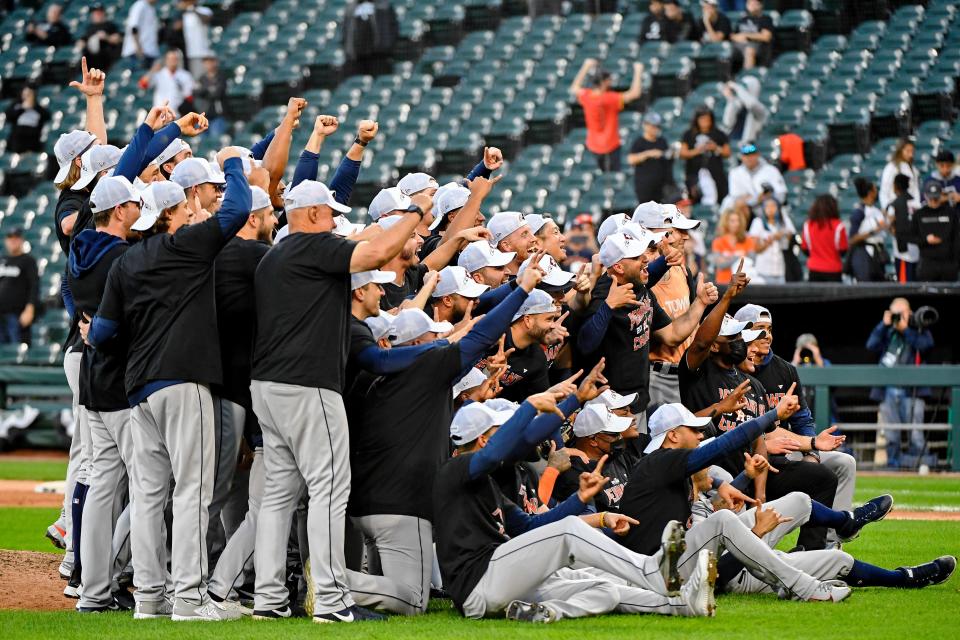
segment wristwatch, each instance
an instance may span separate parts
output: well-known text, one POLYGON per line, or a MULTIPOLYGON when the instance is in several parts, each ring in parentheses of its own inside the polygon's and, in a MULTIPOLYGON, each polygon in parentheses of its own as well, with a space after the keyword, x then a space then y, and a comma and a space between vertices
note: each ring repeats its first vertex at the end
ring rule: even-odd
POLYGON ((811 437, 810 439, 811 453, 813 453, 817 452, 816 440, 815 437, 811 437))
POLYGON ((411 204, 405 211, 406 212, 417 213, 422 220, 425 214, 423 209, 419 206, 415 204, 411 204))
POLYGON ((355 139, 354 143, 364 147, 368 146, 369 142, 367 141, 362 140, 358 135, 355 139))

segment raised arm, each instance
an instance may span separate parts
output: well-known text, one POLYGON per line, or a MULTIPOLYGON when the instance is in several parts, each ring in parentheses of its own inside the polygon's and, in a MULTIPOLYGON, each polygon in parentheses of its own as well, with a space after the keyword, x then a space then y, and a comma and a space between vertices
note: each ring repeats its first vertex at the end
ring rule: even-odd
POLYGON ((441 240, 440 244, 456 239, 460 233, 475 226, 480 215, 480 208, 483 201, 489 194, 496 183, 500 180, 502 176, 498 176, 489 180, 483 177, 477 177, 468 185, 471 193, 467 201, 450 224, 441 240))
POLYGON ((219 152, 217 160, 224 172, 226 181, 226 187, 221 207, 216 215, 225 243, 234 237, 247 221, 252 205, 252 192, 244 174, 240 151, 235 147, 227 147, 219 152))
POLYGON ((315 180, 317 178, 319 162, 319 152, 326 137, 333 134, 340 124, 335 116, 325 115, 318 115, 315 121, 313 130, 305 148, 298 161, 290 187, 293 188, 305 179, 315 180))
POLYGON ((82 82, 72 81, 69 86, 76 89, 86 97, 86 120, 85 129, 96 136, 101 144, 107 144, 108 138, 104 115, 102 97, 105 80, 105 75, 103 71, 96 69, 88 69, 85 56, 81 58, 82 82))
POLYGON ((707 306, 718 300, 718 293, 715 285, 709 282, 705 282, 703 273, 699 273, 697 281, 696 297, 684 314, 675 319, 670 324, 656 332, 656 337, 668 346, 677 346, 683 343, 697 327, 707 306))
POLYGON ((375 137, 378 132, 378 123, 370 120, 364 120, 359 123, 357 137, 343 158, 328 186, 334 193, 335 199, 342 204, 348 204, 353 189, 359 176, 363 154, 366 147, 375 137))
POLYGON ((299 126, 301 114, 307 103, 303 98, 291 97, 288 102, 287 109, 283 119, 275 131, 262 156, 262 166, 268 171, 270 178, 267 192, 271 195, 275 193, 286 169, 294 130, 299 126))
POLYGON ((633 76, 631 84, 628 90, 620 95, 625 105, 640 98, 642 94, 642 76, 644 68, 643 64, 639 62, 635 62, 633 65, 633 76))
POLYGON ((583 88, 583 83, 588 73, 597 66, 597 60, 588 57, 583 63, 580 69, 576 75, 570 87, 569 91, 574 98, 578 98, 583 88))
POLYGON ((712 441, 692 451, 687 460, 686 470, 689 475, 708 467, 724 456, 745 448, 754 440, 767 431, 772 429, 778 417, 777 410, 771 410, 758 417, 741 424, 736 428, 723 434, 712 441))
MULTIPOLYGON (((400 222, 370 240, 359 242, 354 249, 351 257, 350 266, 351 273, 355 273, 379 268, 388 262, 402 250, 403 246, 414 232, 416 227, 422 221, 422 216, 415 212, 408 212, 403 214, 400 222)), ((432 200, 422 193, 414 195, 410 200, 425 213, 429 211, 432 206, 432 200)))
POLYGON ((448 345, 446 340, 436 340, 425 344, 384 349, 374 345, 366 348, 358 354, 357 361, 363 369, 375 374, 381 375, 400 372, 410 367, 419 356, 435 348, 448 345))
POLYGON ((684 355, 688 368, 692 371, 696 371, 709 355, 711 346, 719 334, 723 319, 729 308, 730 303, 746 286, 749 282, 749 278, 742 272, 743 260, 742 260, 727 289, 713 309, 704 319, 696 333, 693 343, 688 347, 684 355))

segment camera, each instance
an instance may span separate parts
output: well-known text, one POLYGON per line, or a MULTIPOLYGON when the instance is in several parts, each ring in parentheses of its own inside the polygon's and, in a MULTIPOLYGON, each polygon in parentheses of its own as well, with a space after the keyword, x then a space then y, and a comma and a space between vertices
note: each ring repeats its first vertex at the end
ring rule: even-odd
MULTIPOLYGON (((908 319, 909 326, 916 329, 923 330, 937 323, 939 319, 939 313, 933 306, 922 306, 915 311, 908 319)), ((895 326, 901 322, 903 317, 902 313, 893 313, 891 316, 891 323, 895 326)))
POLYGON ((891 322, 893 325, 897 325, 901 323, 902 314, 900 313, 895 313, 891 314, 891 322))

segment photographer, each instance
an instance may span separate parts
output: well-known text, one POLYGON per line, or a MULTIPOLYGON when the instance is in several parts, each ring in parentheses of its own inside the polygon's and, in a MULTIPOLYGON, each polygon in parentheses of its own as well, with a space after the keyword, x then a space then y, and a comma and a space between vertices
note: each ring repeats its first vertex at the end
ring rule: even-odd
MULTIPOLYGON (((883 320, 873 330, 866 344, 867 348, 880 356, 880 365, 886 367, 922 364, 922 353, 929 351, 934 346, 932 334, 925 326, 919 326, 906 298, 895 298, 883 315, 883 320)), ((925 398, 930 396, 930 388, 876 387, 871 390, 870 399, 879 402, 879 424, 923 424, 924 418, 925 398)), ((900 468, 901 441, 900 430, 895 428, 884 428, 887 445, 887 463, 890 468, 900 468)), ((908 455, 919 463, 925 447, 923 429, 911 429, 908 455)))

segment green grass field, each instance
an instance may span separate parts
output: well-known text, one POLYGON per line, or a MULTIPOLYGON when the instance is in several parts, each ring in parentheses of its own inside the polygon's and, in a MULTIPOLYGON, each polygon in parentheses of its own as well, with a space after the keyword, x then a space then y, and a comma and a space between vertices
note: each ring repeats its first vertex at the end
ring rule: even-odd
MULTIPOLYGON (((168 638, 178 640, 208 640, 212 637, 264 639, 329 638, 404 640, 444 638, 529 638, 538 637, 582 639, 586 637, 628 638, 636 635, 703 640, 749 636, 809 640, 847 638, 957 637, 960 626, 960 577, 955 576, 945 584, 920 591, 857 589, 848 601, 838 605, 785 602, 770 596, 720 596, 717 618, 709 620, 617 615, 561 622, 546 628, 527 626, 502 620, 465 621, 444 601, 432 603, 429 614, 415 619, 392 618, 389 622, 318 628, 305 619, 270 622, 241 621, 219 625, 179 625, 166 621, 133 621, 128 612, 84 617, 70 611, 52 612, 0 611, 0 625, 4 640, 15 638, 50 638, 51 633, 76 640, 102 640, 106 637, 168 638)), ((960 522, 887 521, 873 525, 844 549, 862 560, 887 567, 919 563, 945 553, 960 554, 960 522)), ((858 482, 857 501, 885 492, 892 492, 901 503, 926 509, 936 506, 960 508, 960 479, 935 477, 863 478, 858 482)), ((43 535, 44 528, 56 517, 57 509, 9 508, 0 510, 0 548, 55 551, 43 535)), ((19 462, 14 470, 6 463, 1 463, 0 477, 38 477, 27 473, 29 464, 19 462)), ((50 463, 33 463, 42 468, 50 463)))
POLYGON ((62 461, 38 460, 25 459, 21 460, 6 460, 0 461, 0 480, 31 480, 48 481, 63 480, 66 474, 67 464, 66 460, 62 461))

